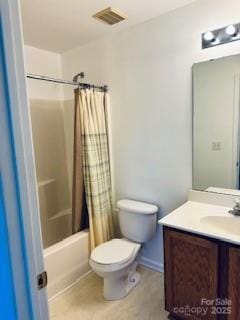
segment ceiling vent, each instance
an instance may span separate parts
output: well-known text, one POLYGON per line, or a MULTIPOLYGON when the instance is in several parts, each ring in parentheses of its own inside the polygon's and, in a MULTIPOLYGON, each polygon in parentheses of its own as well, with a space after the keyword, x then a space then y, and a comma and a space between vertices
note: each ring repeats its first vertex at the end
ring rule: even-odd
POLYGON ((109 25, 113 25, 122 21, 128 18, 127 17, 127 16, 114 9, 110 7, 99 12, 92 16, 95 18, 109 25))

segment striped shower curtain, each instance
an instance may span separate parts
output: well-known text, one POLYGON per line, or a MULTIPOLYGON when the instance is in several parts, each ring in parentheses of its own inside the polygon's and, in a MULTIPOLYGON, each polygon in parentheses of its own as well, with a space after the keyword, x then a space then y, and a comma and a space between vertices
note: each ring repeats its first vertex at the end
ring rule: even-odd
POLYGON ((76 102, 79 107, 80 112, 81 132, 82 157, 83 161, 83 177, 89 220, 89 228, 91 249, 104 242, 109 240, 114 237, 114 222, 113 215, 112 194, 110 170, 108 135, 106 114, 108 99, 108 94, 91 89, 78 89, 75 97, 77 100, 76 102))

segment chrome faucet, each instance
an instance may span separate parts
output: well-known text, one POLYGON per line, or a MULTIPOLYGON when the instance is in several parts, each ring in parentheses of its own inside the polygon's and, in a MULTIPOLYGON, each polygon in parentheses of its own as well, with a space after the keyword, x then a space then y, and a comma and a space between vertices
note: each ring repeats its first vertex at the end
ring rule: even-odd
POLYGON ((240 198, 236 198, 235 201, 234 199, 235 205, 232 210, 231 210, 228 212, 236 216, 240 216, 240 198))

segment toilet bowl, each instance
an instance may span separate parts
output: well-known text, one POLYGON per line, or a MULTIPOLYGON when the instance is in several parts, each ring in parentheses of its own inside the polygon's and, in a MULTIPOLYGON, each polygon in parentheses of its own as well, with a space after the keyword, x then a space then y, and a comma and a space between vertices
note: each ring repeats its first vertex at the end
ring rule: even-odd
POLYGON ((140 281, 140 274, 136 271, 138 263, 138 257, 142 244, 150 240, 154 235, 156 231, 157 216, 158 206, 128 199, 118 200, 117 204, 120 228, 123 238, 110 240, 98 246, 92 251, 89 263, 91 267, 98 275, 104 279, 103 295, 106 300, 116 300, 121 299, 128 295, 134 287, 135 288, 140 281))
POLYGON ((91 255, 89 263, 94 272, 104 279, 104 290, 103 295, 106 300, 116 300, 124 298, 140 281, 140 274, 136 271, 137 263, 136 258, 142 245, 132 242, 126 239, 122 238, 123 239, 114 239, 103 244, 94 249, 91 255))

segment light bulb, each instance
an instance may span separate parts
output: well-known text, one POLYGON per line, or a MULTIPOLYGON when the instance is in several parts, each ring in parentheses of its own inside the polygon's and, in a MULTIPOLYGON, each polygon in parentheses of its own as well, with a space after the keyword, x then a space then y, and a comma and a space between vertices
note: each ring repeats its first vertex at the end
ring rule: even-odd
POLYGON ((226 28, 225 32, 226 30, 226 34, 228 34, 230 36, 236 36, 238 31, 236 27, 234 25, 230 25, 226 28))
POLYGON ((205 33, 204 34, 203 36, 206 41, 211 42, 215 40, 215 36, 214 36, 213 32, 209 31, 205 33))

